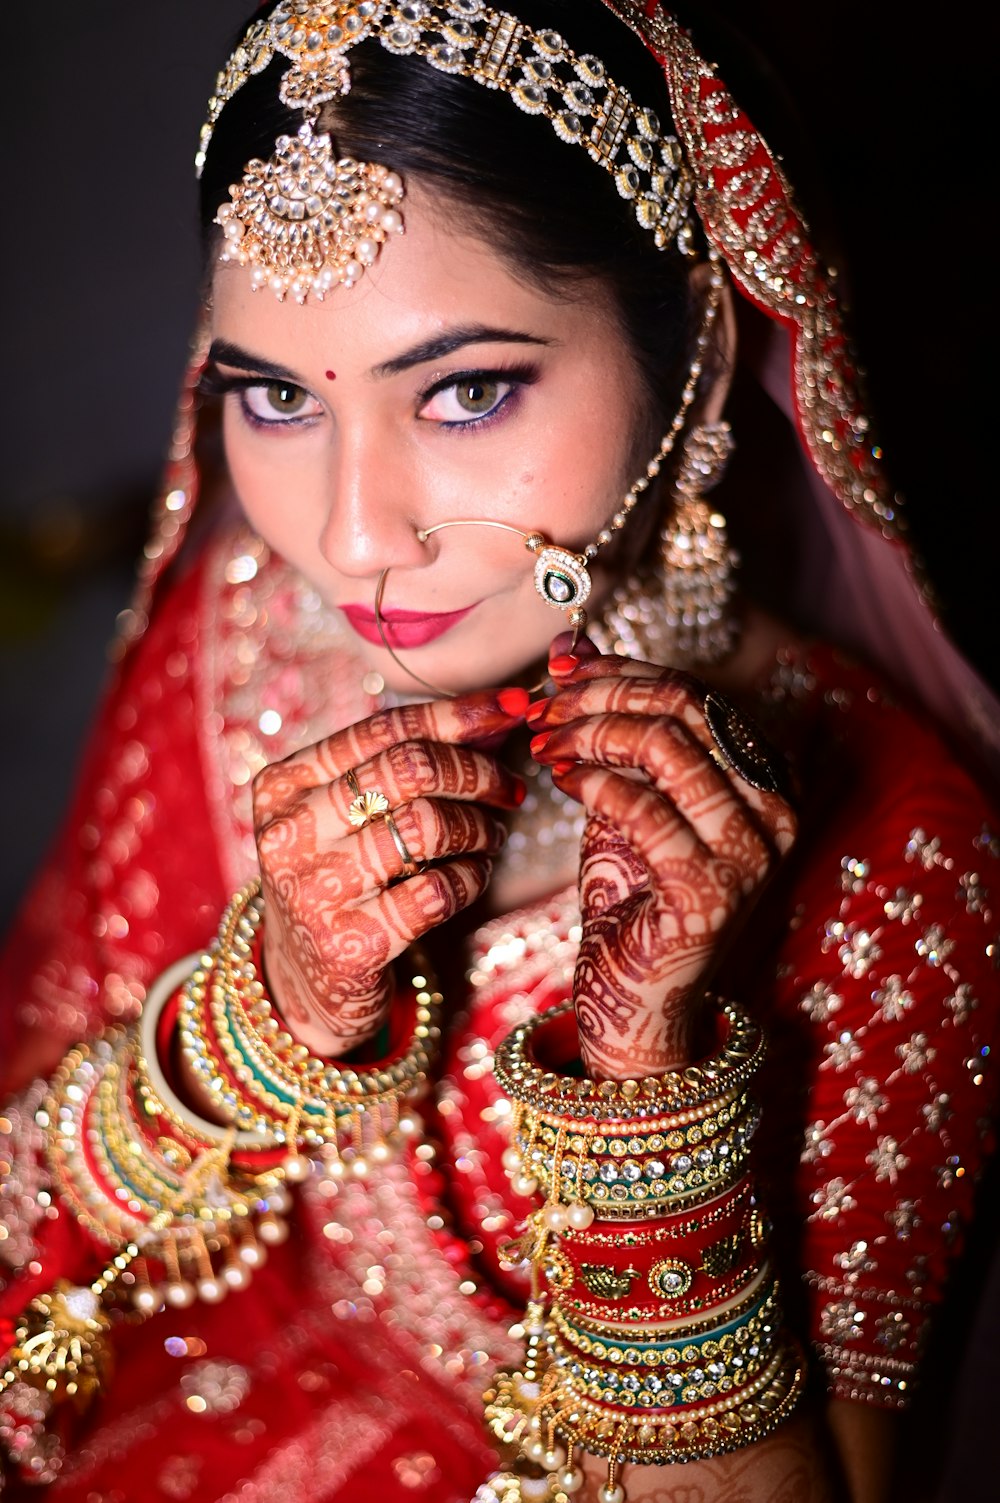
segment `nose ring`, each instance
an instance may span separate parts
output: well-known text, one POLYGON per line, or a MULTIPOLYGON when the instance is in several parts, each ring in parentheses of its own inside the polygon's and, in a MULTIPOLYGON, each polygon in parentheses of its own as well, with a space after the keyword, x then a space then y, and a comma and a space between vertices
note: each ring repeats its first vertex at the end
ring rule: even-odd
MULTIPOLYGON (((487 527, 507 532, 519 537, 535 558, 534 577, 536 591, 545 602, 554 608, 566 612, 569 625, 573 628, 572 651, 586 627, 587 615, 582 606, 591 593, 592 583, 585 557, 548 542, 541 533, 525 531, 508 524, 488 519, 458 519, 440 523, 426 529, 417 529, 416 537, 424 543, 435 533, 454 527, 487 527)), ((374 609, 376 624, 383 646, 391 658, 407 675, 440 698, 455 698, 455 693, 434 684, 422 677, 401 660, 388 641, 382 609, 389 567, 380 572, 375 590, 374 609)), ((531 691, 543 687, 544 680, 531 691)))

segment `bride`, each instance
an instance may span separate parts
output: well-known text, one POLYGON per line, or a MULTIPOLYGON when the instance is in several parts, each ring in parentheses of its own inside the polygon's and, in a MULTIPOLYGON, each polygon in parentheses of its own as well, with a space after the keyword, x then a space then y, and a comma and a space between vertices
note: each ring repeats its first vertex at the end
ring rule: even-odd
POLYGON ((829 278, 770 149, 683 29, 656 5, 519 0, 516 13, 469 0, 278 2, 256 12, 218 80, 199 149, 207 287, 163 494, 119 641, 121 668, 98 727, 64 845, 42 877, 9 952, 6 1238, 0 1426, 14 1478, 49 1483, 54 1497, 562 1499, 887 1497, 894 1410, 906 1406, 983 1150, 997 990, 986 951, 998 843, 989 802, 935 727, 945 721, 981 756, 969 710, 981 692, 914 590, 829 278), (750 480, 715 494, 734 441, 724 412, 738 362, 737 299, 755 308, 752 372, 802 440, 750 480), (807 637, 759 609, 727 537, 727 511, 750 533, 780 504, 788 554, 768 561, 807 637), (213 479, 211 429, 221 423, 226 473, 213 479))

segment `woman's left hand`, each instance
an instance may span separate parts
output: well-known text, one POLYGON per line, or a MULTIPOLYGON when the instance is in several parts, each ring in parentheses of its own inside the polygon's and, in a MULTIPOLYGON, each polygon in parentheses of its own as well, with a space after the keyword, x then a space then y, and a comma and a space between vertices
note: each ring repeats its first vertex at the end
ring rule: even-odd
POLYGON ((795 816, 781 795, 752 786, 720 753, 704 716, 707 688, 686 674, 618 657, 603 656, 584 638, 574 658, 556 655, 549 661, 557 693, 529 711, 533 756, 551 769, 555 784, 585 805, 588 815, 581 847, 580 894, 583 930, 574 986, 582 1059, 590 1075, 619 1079, 660 1072, 691 1059, 698 1000, 725 938, 795 838, 795 816))

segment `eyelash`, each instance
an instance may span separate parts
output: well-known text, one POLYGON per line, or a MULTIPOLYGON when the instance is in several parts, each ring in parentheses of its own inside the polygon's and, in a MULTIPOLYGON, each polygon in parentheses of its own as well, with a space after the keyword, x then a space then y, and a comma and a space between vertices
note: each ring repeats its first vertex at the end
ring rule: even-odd
MULTIPOLYGON (((532 385, 538 378, 538 369, 528 364, 487 369, 477 368, 452 373, 434 382, 418 396, 418 413, 442 392, 473 382, 496 382, 510 387, 492 410, 484 415, 459 421, 440 421, 435 425, 441 430, 458 433, 484 429, 502 418, 511 404, 517 400, 523 387, 532 385)), ((226 376, 216 369, 208 368, 203 374, 199 383, 199 392, 207 396, 223 397, 231 393, 240 394, 240 414, 250 427, 267 432, 295 427, 311 422, 316 415, 311 413, 298 417, 264 419, 250 409, 245 399, 245 392, 278 384, 301 391, 306 391, 292 382, 276 382, 250 376, 226 376)))
POLYGON ((203 374, 199 383, 199 392, 204 395, 223 397, 231 393, 237 393, 240 398, 239 406, 241 415, 249 426, 260 431, 274 432, 274 430, 293 428, 312 421, 316 417, 315 413, 270 420, 262 418, 251 410, 244 396, 249 390, 264 390, 271 386, 278 385, 309 395, 305 390, 292 382, 269 380, 258 377, 244 376, 227 376, 215 369, 209 368, 203 374))
POLYGON ((507 384, 510 388, 491 411, 481 416, 459 421, 439 421, 436 426, 442 430, 454 433, 467 432, 472 429, 481 430, 500 420, 506 413, 511 404, 518 400, 522 388, 532 385, 538 378, 538 369, 528 364, 487 369, 477 368, 452 373, 432 383, 418 398, 418 411, 423 409, 439 394, 463 385, 478 382, 507 384))

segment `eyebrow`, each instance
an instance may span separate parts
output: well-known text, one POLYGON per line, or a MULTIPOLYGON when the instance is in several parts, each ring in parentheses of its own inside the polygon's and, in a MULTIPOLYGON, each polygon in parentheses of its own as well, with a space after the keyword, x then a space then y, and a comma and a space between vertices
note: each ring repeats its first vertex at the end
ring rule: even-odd
POLYGON ((376 379, 384 379, 401 373, 420 365, 442 359, 469 345, 484 343, 510 343, 526 345, 549 346, 555 341, 520 331, 479 324, 459 326, 418 344, 387 361, 373 367, 370 374, 376 379))
POLYGON ((287 381, 291 384, 302 384, 297 376, 283 367, 259 357, 235 344, 224 340, 214 340, 209 351, 209 362, 220 363, 277 380, 287 381))
MULTIPOLYGON (((556 341, 525 332, 479 324, 459 326, 422 342, 392 358, 373 367, 369 375, 379 380, 400 374, 417 366, 442 359, 469 345, 484 343, 509 343, 525 345, 550 346, 556 341)), ((301 385, 301 378, 286 368, 260 357, 227 340, 214 340, 209 353, 210 361, 271 378, 301 385)))

